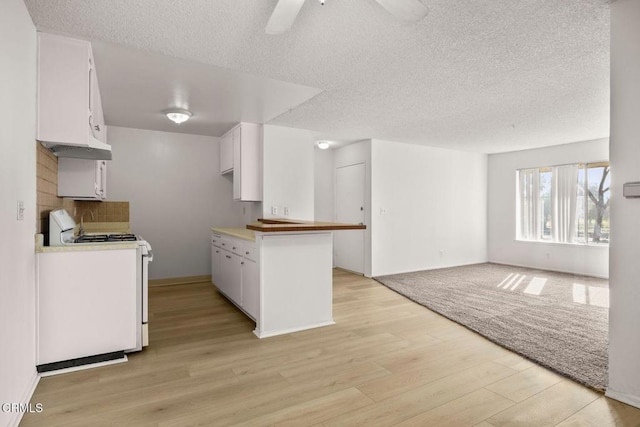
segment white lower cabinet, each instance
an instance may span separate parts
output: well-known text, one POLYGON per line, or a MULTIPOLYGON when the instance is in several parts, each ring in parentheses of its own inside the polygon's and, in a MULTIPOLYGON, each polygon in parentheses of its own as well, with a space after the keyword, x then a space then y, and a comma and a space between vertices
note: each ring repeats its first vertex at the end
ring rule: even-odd
POLYGON ((220 234, 212 233, 212 281, 219 291, 254 320, 258 318, 260 305, 259 264, 256 245, 251 242, 227 236, 222 237, 220 234))
POLYGON ((137 303, 139 297, 136 283, 138 254, 136 248, 96 250, 67 250, 61 247, 61 251, 41 252, 36 255, 36 298, 37 316, 36 365, 43 365, 136 348, 137 303))
POLYGON ((255 319, 258 317, 260 300, 259 275, 259 267, 257 262, 249 259, 244 260, 242 275, 242 307, 249 315, 255 319))
POLYGON ((212 283, 217 286, 221 278, 221 269, 220 271, 221 263, 221 251, 222 253, 221 244, 221 236, 217 234, 213 234, 212 237, 211 267, 212 269, 212 283))
POLYGON ((221 264, 222 280, 220 280, 220 290, 235 303, 241 303, 242 299, 242 257, 227 251, 222 251, 221 264))

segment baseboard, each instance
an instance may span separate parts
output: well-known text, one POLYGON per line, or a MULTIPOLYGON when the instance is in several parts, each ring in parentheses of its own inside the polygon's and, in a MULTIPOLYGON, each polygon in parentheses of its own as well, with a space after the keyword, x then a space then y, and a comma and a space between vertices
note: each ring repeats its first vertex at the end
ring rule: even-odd
POLYGON ((332 320, 328 321, 299 327, 283 329, 268 331, 258 331, 257 327, 253 332, 256 336, 261 339, 285 334, 297 332, 305 330, 313 329, 326 326, 334 325, 335 321, 332 320))
POLYGON ((494 261, 487 261, 487 263, 508 266, 527 268, 531 269, 547 271, 561 273, 570 274, 579 276, 592 277, 607 280, 610 278, 608 276, 604 276, 593 274, 588 274, 567 270, 557 269, 553 269, 545 267, 529 265, 520 264, 516 263, 510 263, 494 261))
POLYGON ((616 400, 635 407, 640 409, 640 397, 616 391, 611 389, 612 388, 607 388, 606 393, 605 391, 605 396, 616 400))
POLYGON ((211 282, 211 275, 202 275, 200 276, 193 276, 170 278, 149 280, 149 286, 162 286, 181 285, 195 283, 207 282, 211 282))
POLYGON ((356 275, 365 276, 364 273, 350 270, 345 268, 339 267, 333 267, 333 269, 338 270, 356 275))
MULTIPOLYGON (((33 395, 40 379, 40 377, 34 369, 34 375, 30 381, 30 385, 27 389, 20 402, 23 403, 30 402, 33 395)), ((23 412, 14 412, 12 416, 9 420, 8 426, 13 427, 18 427, 22 418, 24 414, 23 412)))

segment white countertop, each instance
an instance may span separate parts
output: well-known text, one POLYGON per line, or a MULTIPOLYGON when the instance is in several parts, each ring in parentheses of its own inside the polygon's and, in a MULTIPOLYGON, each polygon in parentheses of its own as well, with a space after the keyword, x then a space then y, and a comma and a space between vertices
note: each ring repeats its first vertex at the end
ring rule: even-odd
POLYGON ((246 240, 251 241, 255 241, 255 233, 253 230, 249 230, 245 228, 222 228, 212 227, 211 231, 215 232, 246 240))
POLYGON ((62 246, 43 246, 43 234, 36 234, 35 251, 37 253, 49 253, 64 252, 87 251, 121 250, 124 249, 137 249, 139 245, 135 242, 112 243, 106 244, 77 244, 62 246))

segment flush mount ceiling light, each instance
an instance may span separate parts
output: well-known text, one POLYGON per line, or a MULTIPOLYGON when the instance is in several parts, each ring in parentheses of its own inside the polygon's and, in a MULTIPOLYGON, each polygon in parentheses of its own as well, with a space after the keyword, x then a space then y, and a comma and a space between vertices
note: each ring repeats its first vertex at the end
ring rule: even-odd
POLYGON ((318 148, 324 150, 328 149, 330 146, 330 142, 325 140, 321 140, 316 143, 318 148))
POLYGON ((188 120, 192 115, 190 111, 182 109, 169 109, 162 112, 170 119, 170 120, 177 124, 180 124, 188 120))

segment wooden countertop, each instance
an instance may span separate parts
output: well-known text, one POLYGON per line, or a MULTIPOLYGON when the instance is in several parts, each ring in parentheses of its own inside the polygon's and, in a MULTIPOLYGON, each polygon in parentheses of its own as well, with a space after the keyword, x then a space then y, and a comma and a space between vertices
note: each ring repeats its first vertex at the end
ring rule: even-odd
POLYGON ((308 221, 285 219, 259 219, 258 222, 251 223, 246 226, 247 229, 262 232, 275 232, 310 231, 352 230, 366 229, 366 225, 354 224, 334 223, 330 222, 308 221))

